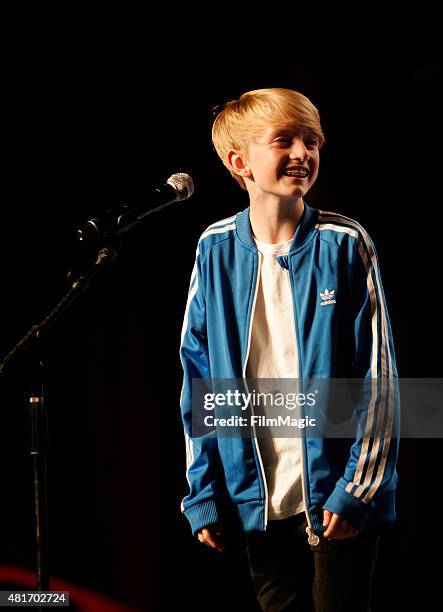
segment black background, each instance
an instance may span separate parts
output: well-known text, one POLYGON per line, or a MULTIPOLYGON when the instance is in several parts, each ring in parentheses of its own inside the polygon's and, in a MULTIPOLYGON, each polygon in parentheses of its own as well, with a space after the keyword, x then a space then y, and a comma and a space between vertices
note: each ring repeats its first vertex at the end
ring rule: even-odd
MULTIPOLYGON (((0 353, 4 354, 68 289, 66 277, 79 253, 73 230, 83 220, 123 198, 138 197, 177 171, 190 172, 195 184, 195 196, 152 217, 131 233, 119 256, 49 334, 45 348, 48 364, 46 391, 50 425, 49 487, 51 574, 143 610, 166 610, 174 597, 198 610, 255 609, 244 558, 238 549, 221 556, 195 542, 178 506, 186 491, 184 446, 178 401, 182 382, 178 351, 183 312, 198 236, 208 224, 247 207, 247 199, 213 152, 210 137, 211 107, 253 88, 282 86, 298 89, 311 98, 320 111, 326 136, 317 183, 306 199, 314 207, 341 212, 361 222, 375 241, 392 324, 399 372, 402 377, 432 377, 441 374, 436 333, 440 318, 440 171, 438 126, 440 110, 441 67, 433 61, 411 62, 389 61, 352 64, 277 62, 234 71, 228 63, 179 71, 149 54, 141 70, 132 70, 131 62, 97 51, 92 60, 79 60, 75 54, 57 57, 56 49, 38 60, 29 54, 6 90, 1 256, 2 268, 2 324, 0 328, 0 353)), ((376 577, 374 611, 404 608, 425 589, 432 599, 432 585, 417 577, 422 570, 429 580, 430 556, 438 529, 439 440, 402 440, 399 461, 398 524, 384 537, 376 577)), ((19 362, 1 380, 1 533, 0 564, 33 568, 32 486, 23 391, 26 376, 19 362)))

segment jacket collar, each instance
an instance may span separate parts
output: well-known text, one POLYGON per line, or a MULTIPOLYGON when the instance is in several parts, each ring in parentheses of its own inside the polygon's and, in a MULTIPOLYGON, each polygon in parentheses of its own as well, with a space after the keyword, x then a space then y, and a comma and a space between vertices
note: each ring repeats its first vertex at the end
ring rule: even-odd
MULTIPOLYGON (((290 254, 304 246, 310 239, 315 230, 315 224, 317 220, 318 211, 304 202, 304 210, 293 239, 289 253, 290 254)), ((237 235, 241 242, 248 248, 256 251, 256 245, 253 237, 249 214, 250 212, 250 206, 237 215, 236 220, 236 229, 237 235)))

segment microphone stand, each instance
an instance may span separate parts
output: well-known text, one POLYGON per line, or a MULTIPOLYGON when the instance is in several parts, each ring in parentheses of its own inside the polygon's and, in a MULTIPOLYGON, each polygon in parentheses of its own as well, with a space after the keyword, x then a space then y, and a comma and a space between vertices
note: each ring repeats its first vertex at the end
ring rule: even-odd
POLYGON ((66 294, 60 301, 39 324, 32 326, 29 330, 4 358, 0 363, 0 374, 16 355, 30 346, 33 357, 33 369, 31 387, 27 400, 29 413, 30 441, 30 453, 32 461, 35 527, 36 574, 36 585, 38 591, 50 591, 48 552, 47 474, 46 469, 46 459, 48 448, 48 437, 47 416, 45 407, 43 382, 44 364, 41 354, 41 344, 43 337, 56 320, 64 313, 85 290, 101 269, 116 258, 121 244, 115 245, 109 244, 99 250, 97 257, 93 265, 83 274, 74 281, 66 294))
POLYGON ((96 219, 89 220, 86 226, 77 230, 77 237, 80 241, 99 240, 99 244, 107 244, 99 249, 95 262, 88 270, 74 281, 67 293, 61 300, 39 324, 33 326, 3 359, 0 363, 0 374, 16 355, 29 346, 33 346, 30 354, 37 355, 37 365, 34 369, 37 382, 33 380, 32 389, 28 397, 30 434, 31 441, 30 450, 33 466, 33 482, 34 494, 37 585, 38 591, 49 591, 48 536, 47 489, 46 459, 48 447, 48 439, 47 416, 45 408, 43 382, 43 360, 41 356, 41 340, 53 324, 85 290, 99 271, 116 258, 121 247, 124 235, 144 218, 174 203, 188 198, 192 195, 194 188, 191 177, 183 173, 178 173, 171 176, 167 183, 154 191, 153 199, 161 204, 145 212, 134 209, 128 209, 125 202, 121 202, 118 218, 110 209, 104 220, 96 219))

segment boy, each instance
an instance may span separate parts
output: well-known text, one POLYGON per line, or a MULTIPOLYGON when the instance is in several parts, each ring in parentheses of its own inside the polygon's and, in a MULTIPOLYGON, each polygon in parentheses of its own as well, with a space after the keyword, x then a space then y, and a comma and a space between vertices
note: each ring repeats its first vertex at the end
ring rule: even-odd
POLYGON ((248 194, 250 206, 244 211, 209 226, 199 240, 182 330, 181 357, 184 373, 181 406, 185 431, 189 492, 181 507, 199 541, 217 550, 223 550, 223 507, 227 497, 235 508, 245 539, 250 569, 259 603, 264 610, 311 610, 324 611, 367 611, 380 527, 395 520, 396 461, 398 446, 392 429, 398 415, 398 398, 392 391, 392 382, 397 376, 393 341, 374 245, 365 230, 353 220, 331 212, 313 210, 303 199, 318 177, 320 149, 324 140, 318 111, 304 95, 286 89, 260 89, 227 103, 215 119, 212 132, 215 149, 232 176, 248 194), (371 394, 363 410, 363 433, 351 441, 317 437, 293 438, 221 437, 214 431, 192 439, 192 379, 247 379, 370 378, 371 394))

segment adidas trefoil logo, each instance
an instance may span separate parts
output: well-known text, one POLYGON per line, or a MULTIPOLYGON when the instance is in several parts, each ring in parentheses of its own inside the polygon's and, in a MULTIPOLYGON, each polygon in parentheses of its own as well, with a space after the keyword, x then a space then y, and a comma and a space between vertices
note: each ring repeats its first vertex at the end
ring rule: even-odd
POLYGON ((335 295, 335 290, 328 291, 328 290, 326 287, 324 293, 320 292, 320 295, 322 299, 321 307, 328 305, 337 303, 336 302, 335 295))

